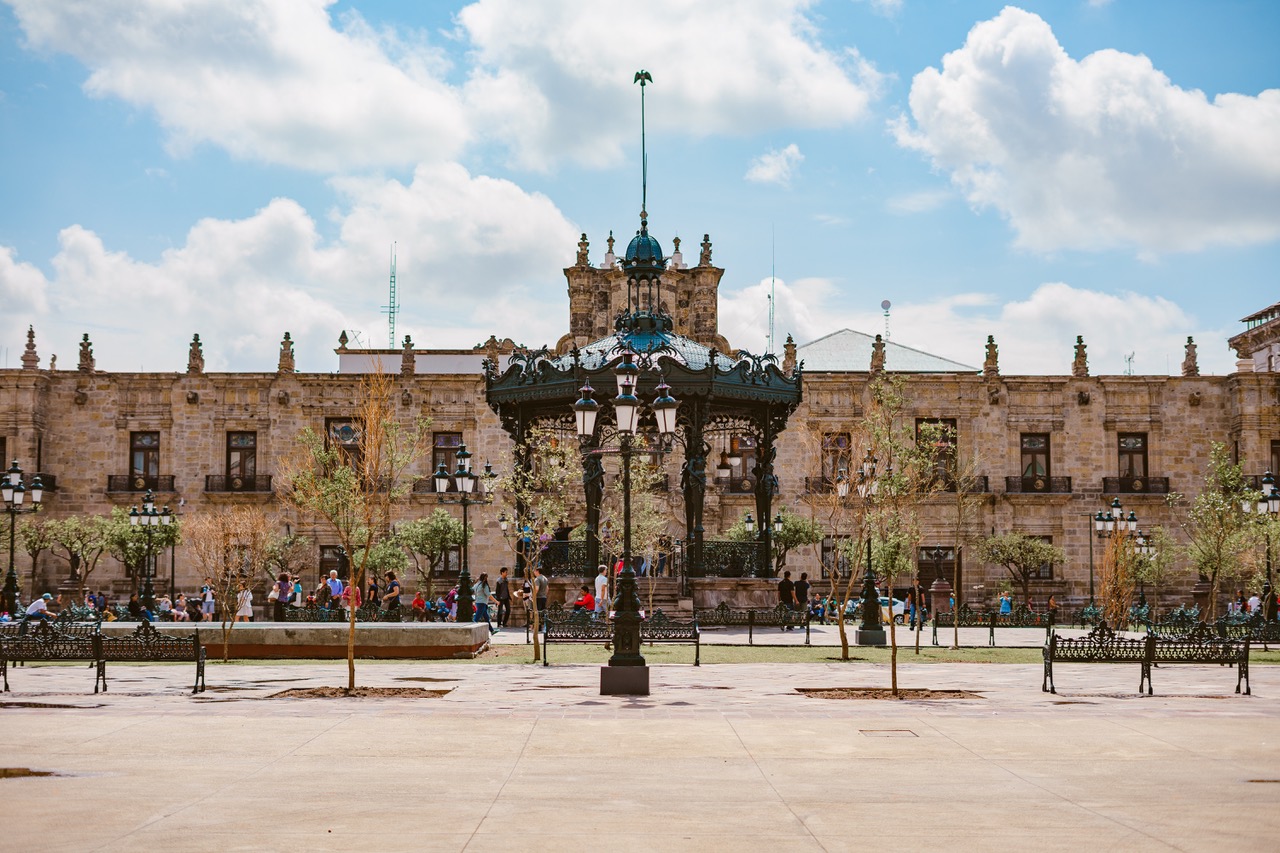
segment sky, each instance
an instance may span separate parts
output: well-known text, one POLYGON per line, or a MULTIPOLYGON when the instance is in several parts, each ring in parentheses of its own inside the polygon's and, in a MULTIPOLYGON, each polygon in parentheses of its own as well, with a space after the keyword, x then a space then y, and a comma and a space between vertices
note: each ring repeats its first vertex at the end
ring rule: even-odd
POLYGON ((405 3, 370 0, 0 0, 0 366, 17 368, 30 324, 43 362, 74 370, 80 336, 89 333, 100 370, 184 371, 191 334, 200 333, 208 371, 273 371, 282 333, 292 333, 300 371, 334 371, 340 331, 362 346, 388 346, 388 268, 394 243, 400 304, 395 333, 421 347, 471 347, 495 333, 528 345, 554 344, 569 326, 564 267, 573 264, 579 233, 588 235, 592 263, 601 264, 610 230, 624 244, 636 231, 641 200, 640 68, 654 79, 644 90, 650 229, 669 253, 677 236, 690 264, 705 233, 723 277, 719 326, 734 347, 766 350, 773 293, 775 350, 849 327, 977 366, 988 334, 996 336, 1003 374, 1069 373, 1076 335, 1084 335, 1093 374, 1178 374, 1187 337, 1197 340, 1201 373, 1233 373, 1236 359, 1225 343, 1245 316, 1280 300, 1280 4, 1270 0, 1063 0, 1006 5, 979 0, 736 0, 731 2, 564 0, 405 3))

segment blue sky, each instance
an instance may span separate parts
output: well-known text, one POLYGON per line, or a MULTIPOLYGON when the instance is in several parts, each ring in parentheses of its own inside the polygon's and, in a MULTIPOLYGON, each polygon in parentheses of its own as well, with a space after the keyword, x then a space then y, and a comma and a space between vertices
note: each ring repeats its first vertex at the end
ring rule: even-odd
POLYGON ((978 365, 987 333, 999 340, 1004 373, 1067 373, 1075 334, 1085 335, 1094 373, 1146 372, 1177 372, 1186 336, 1195 335, 1205 373, 1235 369, 1225 342, 1243 316, 1280 299, 1274 277, 1280 261, 1280 8, 1274 2, 1031 2, 1009 7, 979 0, 744 0, 731 4, 482 0, 460 3, 187 0, 3 0, 0 4, 0 341, 0 365, 17 366, 28 323, 36 327, 41 355, 72 369, 79 335, 88 331, 103 369, 182 370, 191 333, 200 332, 210 370, 271 370, 283 331, 297 339, 301 370, 331 370, 338 331, 355 329, 367 344, 386 345, 387 254, 396 241, 402 306, 397 328, 421 346, 471 346, 494 332, 530 344, 553 343, 568 326, 563 268, 586 231, 599 264, 610 228, 624 242, 636 228, 639 205, 639 92, 630 79, 643 66, 655 77, 647 92, 650 226, 668 250, 678 234, 688 261, 707 232, 724 275, 720 326, 735 346, 764 348, 772 270, 776 264, 776 335, 804 342, 844 327, 882 331, 881 300, 890 298, 893 340, 978 365))

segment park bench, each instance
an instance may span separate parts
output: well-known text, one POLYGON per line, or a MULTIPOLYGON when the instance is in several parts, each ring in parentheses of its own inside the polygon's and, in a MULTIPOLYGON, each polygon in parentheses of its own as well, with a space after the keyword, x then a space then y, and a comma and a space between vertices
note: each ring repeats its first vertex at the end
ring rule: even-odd
MULTIPOLYGON (((3 692, 9 692, 8 671, 9 662, 87 662, 92 665, 98 661, 97 641, 99 636, 97 625, 56 625, 51 621, 40 620, 30 623, 6 623, 0 633, 0 677, 3 681, 3 692)), ((98 686, 95 680, 95 693, 98 686)))
POLYGON ((963 605, 957 611, 935 614, 932 620, 932 645, 938 645, 937 632, 939 628, 968 627, 988 628, 988 646, 995 647, 995 628, 1043 628, 1047 642, 1050 637, 1056 620, 1052 611, 1035 611, 1022 605, 1014 608, 1010 613, 1004 614, 993 611, 975 611, 963 605))
POLYGON ((747 627, 749 644, 753 646, 753 635, 755 626, 774 627, 784 630, 788 627, 803 627, 805 631, 805 645, 810 645, 810 615, 808 610, 793 610, 780 603, 772 608, 730 608, 726 602, 722 602, 714 608, 695 611, 695 620, 700 628, 711 627, 747 627))
POLYGON ((1263 644, 1264 650, 1269 643, 1280 643, 1280 621, 1274 620, 1268 621, 1259 613, 1244 616, 1234 615, 1221 617, 1214 622, 1215 633, 1222 639, 1249 640, 1251 644, 1263 644))
POLYGON ((145 662, 188 661, 196 663, 196 675, 192 694, 203 692, 205 675, 205 648, 200 644, 198 629, 194 629, 190 636, 176 636, 158 632, 152 623, 142 622, 132 633, 121 636, 110 636, 96 635, 97 674, 94 693, 98 692, 99 682, 103 691, 107 690, 106 671, 106 662, 145 662))
MULTIPOLYGON (((609 643, 613 637, 613 626, 605 619, 596 617, 594 613, 584 612, 569 614, 561 618, 553 618, 549 611, 548 618, 543 623, 543 643, 542 652, 544 666, 549 666, 547 654, 548 648, 553 641, 561 643, 609 643)), ((640 643, 693 643, 695 647, 695 666, 700 666, 700 632, 696 619, 688 622, 670 620, 659 610, 640 623, 640 643)))
POLYGON ((1042 691, 1056 693, 1053 677, 1053 663, 1058 662, 1083 663, 1138 663, 1141 669, 1139 694, 1145 686, 1148 696, 1152 694, 1151 669, 1162 664, 1215 664, 1236 666, 1238 674, 1236 692, 1240 692, 1240 684, 1244 682, 1246 695, 1250 693, 1248 681, 1248 661, 1249 641, 1224 640, 1216 636, 1212 629, 1202 623, 1186 635, 1178 637, 1160 637, 1150 632, 1140 638, 1127 638, 1116 634, 1103 620, 1085 637, 1064 639, 1053 633, 1043 650, 1044 668, 1042 691))

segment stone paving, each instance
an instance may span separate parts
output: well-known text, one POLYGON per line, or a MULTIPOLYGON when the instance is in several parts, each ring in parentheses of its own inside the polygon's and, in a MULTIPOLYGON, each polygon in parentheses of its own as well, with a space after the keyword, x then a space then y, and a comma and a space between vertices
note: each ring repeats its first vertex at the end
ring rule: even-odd
POLYGON ((796 688, 887 685, 888 667, 863 663, 657 666, 649 698, 600 697, 598 667, 362 661, 356 669, 360 685, 448 689, 440 699, 267 699, 284 688, 345 683, 344 664, 209 664, 208 693, 191 698, 187 665, 111 666, 111 692, 93 696, 91 671, 81 666, 26 666, 10 672, 13 692, 0 697, 0 766, 56 770, 58 777, 0 779, 5 848, 49 850, 716 850, 991 849, 1274 850, 1280 830, 1280 667, 1255 665, 1253 697, 1234 695, 1234 672, 1222 667, 1161 667, 1154 697, 1139 697, 1137 666, 1067 665, 1056 668, 1059 695, 1042 694, 1040 666, 984 664, 903 664, 902 686, 968 689, 982 698, 944 701, 836 701, 805 697, 796 688))

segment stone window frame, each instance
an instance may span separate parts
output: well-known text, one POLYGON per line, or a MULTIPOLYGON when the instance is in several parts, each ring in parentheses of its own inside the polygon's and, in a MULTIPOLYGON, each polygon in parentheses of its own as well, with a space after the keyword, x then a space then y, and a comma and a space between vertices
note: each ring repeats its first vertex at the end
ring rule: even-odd
POLYGON ((129 432, 129 469, 131 481, 141 480, 147 488, 157 488, 160 469, 160 454, 162 446, 162 438, 159 430, 134 430, 129 432), (154 444, 147 443, 146 436, 154 436, 154 444))
POLYGON ((1117 474, 1122 479, 1131 479, 1144 480, 1150 478, 1150 465, 1149 461, 1150 445, 1149 434, 1145 432, 1118 432, 1116 443, 1118 456, 1117 474), (1126 448, 1126 442, 1133 442, 1140 440, 1140 446, 1135 449, 1126 448), (1135 472, 1131 460, 1140 460, 1141 470, 1135 472))
POLYGON ((256 466, 258 450, 258 430, 227 430, 224 434, 224 455, 225 475, 228 484, 232 483, 233 478, 237 477, 246 482, 250 489, 256 477, 256 466), (253 436, 253 443, 251 447, 244 446, 238 447, 233 445, 233 436, 246 436, 253 436), (241 454, 238 473, 233 473, 232 454, 241 454))

